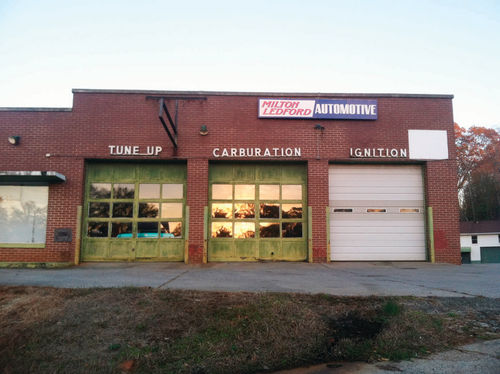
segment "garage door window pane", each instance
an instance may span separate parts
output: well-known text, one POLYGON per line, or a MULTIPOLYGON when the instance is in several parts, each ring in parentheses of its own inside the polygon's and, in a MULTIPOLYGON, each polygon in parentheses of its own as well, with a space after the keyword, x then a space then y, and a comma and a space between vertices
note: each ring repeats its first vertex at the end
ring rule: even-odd
POLYGON ((156 222, 138 222, 137 227, 137 233, 138 238, 156 238, 159 236, 158 233, 158 223, 156 222))
POLYGON ((236 203, 235 206, 235 218, 244 219, 255 218, 255 204, 251 203, 242 203, 240 204, 236 203))
POLYGON ((230 222, 214 222, 215 223, 212 223, 211 238, 231 238, 232 236, 232 223, 230 222))
POLYGON ((279 218, 279 204, 273 204, 267 203, 265 204, 260 204, 260 217, 263 218, 279 218))
POLYGON ((92 183, 90 189, 90 198, 93 199, 101 199, 110 198, 111 196, 111 184, 109 183, 92 183))
POLYGON ((282 218, 286 219, 301 218, 302 218, 302 204, 283 204, 282 207, 282 218))
POLYGON ((162 197, 164 199, 182 199, 183 197, 183 184, 163 184, 162 190, 163 188, 162 197))
POLYGON ((285 238, 298 237, 302 237, 302 223, 300 222, 291 222, 287 223, 282 223, 282 236, 285 238))
POLYGON ((159 199, 160 197, 160 185, 158 184, 140 184, 139 187, 139 199, 159 199))
POLYGON ((181 238, 182 236, 182 222, 172 222, 168 221, 170 222, 161 222, 160 227, 161 234, 161 238, 181 238))
POLYGON ((279 223, 260 223, 260 237, 263 238, 279 238, 280 236, 280 227, 279 223))
POLYGON ((88 225, 87 235, 90 237, 107 237, 108 235, 108 222, 89 222, 88 225))
POLYGON ((232 185, 228 184, 213 184, 212 187, 212 199, 217 200, 232 200, 232 185))
POLYGON ((212 206, 212 218, 228 218, 226 219, 232 218, 232 204, 230 203, 213 203, 212 206))
POLYGON ((108 218, 110 214, 109 212, 110 204, 108 203, 100 203, 94 202, 89 204, 89 217, 106 218, 108 218))
POLYGON ((41 244, 45 243, 48 197, 48 187, 8 186, 0 186, 0 243, 12 243, 41 244))
POLYGON ((255 236, 255 223, 251 222, 236 222, 234 226, 234 237, 238 239, 239 238, 254 238, 255 236))
POLYGON ((279 190, 280 186, 278 185, 260 185, 259 188, 259 196, 260 200, 279 200, 279 190))
POLYGON ((235 185, 235 199, 238 200, 254 200, 255 198, 255 185, 235 185))
POLYGON ((159 215, 159 203, 139 203, 139 218, 157 218, 159 215))
POLYGON ((112 230, 111 237, 122 238, 131 238, 132 236, 132 223, 130 222, 113 222, 112 225, 112 230))
POLYGON ((113 197, 116 199, 125 199, 134 198, 135 189, 135 185, 133 184, 114 184, 113 189, 113 197))
POLYGON ((164 218, 182 218, 182 210, 183 204, 181 203, 163 203, 162 206, 161 217, 164 218))
POLYGON ((133 203, 114 203, 113 206, 113 217, 133 217, 133 203))
POLYGON ((302 185, 283 185, 282 188, 282 199, 285 200, 302 200, 302 185))

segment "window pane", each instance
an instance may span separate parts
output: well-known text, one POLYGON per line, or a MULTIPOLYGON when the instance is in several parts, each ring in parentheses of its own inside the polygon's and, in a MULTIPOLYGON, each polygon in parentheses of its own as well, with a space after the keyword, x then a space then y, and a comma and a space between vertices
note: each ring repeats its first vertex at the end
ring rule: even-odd
POLYGON ((367 213, 386 213, 386 209, 384 208, 369 208, 368 210, 367 208, 367 213))
POLYGON ((159 203, 139 203, 139 213, 138 217, 141 218, 157 218, 159 215, 159 203))
POLYGON ((279 204, 261 203, 260 206, 260 217, 263 218, 279 218, 279 204))
POLYGON ((164 238, 181 238, 182 236, 182 222, 161 222, 160 227, 161 233, 161 237, 164 238))
POLYGON ((215 238, 219 238, 224 237, 231 238, 232 236, 232 223, 230 222, 213 222, 212 224, 211 237, 215 238))
POLYGON ((232 204, 230 203, 212 203, 212 218, 232 218, 232 204))
POLYGON ((140 184, 139 187, 139 198, 142 199, 159 199, 160 197, 160 185, 158 184, 140 184))
POLYGON ((110 198, 111 196, 111 184, 109 183, 92 183, 90 187, 90 198, 93 199, 97 199, 110 198))
POLYGON ((212 187, 212 199, 227 200, 232 200, 232 185, 228 184, 213 184, 212 187))
POLYGON ((263 238, 279 238, 280 236, 280 227, 279 223, 260 223, 260 237, 263 238))
POLYGON ((282 200, 302 200, 302 185, 282 185, 282 200))
POLYGON ((0 243, 32 243, 41 244, 45 243, 47 214, 48 196, 48 187, 18 186, 0 186, 0 243))
POLYGON ((132 238, 132 223, 130 222, 113 222, 112 225, 112 230, 111 237, 122 238, 132 238))
POLYGON ((182 218, 183 214, 182 212, 183 210, 183 204, 181 203, 162 203, 162 207, 161 216, 163 218, 182 218))
POLYGON ((235 185, 235 199, 240 200, 254 200, 255 198, 255 185, 235 185))
POLYGON ((165 199, 182 199, 183 197, 183 184, 163 184, 163 189, 162 198, 165 199))
POLYGON ((251 222, 235 222, 234 227, 234 237, 237 238, 254 238, 255 236, 255 223, 251 222))
POLYGON ((286 223, 282 223, 282 236, 287 238, 294 237, 302 237, 302 223, 300 222, 290 222, 286 223))
POLYGON ((93 202, 89 203, 89 217, 91 217, 106 218, 110 216, 109 213, 110 204, 108 203, 102 203, 93 202))
POLYGON ((282 204, 282 218, 287 218, 285 219, 292 218, 302 218, 302 204, 282 204))
POLYGON ((113 217, 133 217, 133 203, 114 203, 113 206, 113 217))
POLYGON ((279 200, 279 185, 260 185, 259 190, 259 196, 260 200, 279 200))
POLYGON ((91 237, 107 237, 108 235, 108 222, 89 222, 88 225, 88 236, 91 237))
POLYGON ((248 218, 255 218, 255 204, 251 203, 239 203, 241 204, 236 203, 235 206, 235 210, 234 215, 235 213, 235 218, 239 218, 243 219, 248 218))
POLYGON ((138 222, 137 227, 137 237, 140 238, 158 238, 159 234, 158 233, 158 223, 156 222, 138 222))
POLYGON ((114 184, 113 189, 113 197, 116 199, 121 199, 134 198, 135 186, 134 184, 114 184))

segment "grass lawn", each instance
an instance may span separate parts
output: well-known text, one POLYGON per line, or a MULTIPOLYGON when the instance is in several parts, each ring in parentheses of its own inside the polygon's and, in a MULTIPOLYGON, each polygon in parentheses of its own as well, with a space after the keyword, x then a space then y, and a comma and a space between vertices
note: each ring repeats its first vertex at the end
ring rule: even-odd
POLYGON ((334 361, 404 360, 474 341, 500 337, 500 299, 478 298, 353 297, 337 297, 320 294, 316 295, 265 293, 237 293, 159 290, 148 288, 80 289, 61 289, 41 287, 0 287, 0 372, 7 374, 28 373, 245 373, 264 372, 334 361))

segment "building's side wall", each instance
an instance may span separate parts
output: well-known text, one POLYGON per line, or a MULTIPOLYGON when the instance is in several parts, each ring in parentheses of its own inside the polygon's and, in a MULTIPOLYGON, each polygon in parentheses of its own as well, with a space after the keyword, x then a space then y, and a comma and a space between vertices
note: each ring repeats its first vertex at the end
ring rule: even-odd
MULTIPOLYGON (((394 159, 383 158, 353 159, 348 155, 350 147, 408 148, 408 129, 447 130, 449 139, 449 160, 421 162, 425 167, 427 205, 433 207, 435 250, 437 262, 460 263, 460 251, 456 186, 456 171, 451 100, 446 98, 372 97, 378 99, 379 117, 377 121, 258 119, 257 114, 258 95, 205 95, 202 100, 178 100, 179 149, 175 151, 158 119, 158 101, 147 99, 145 94, 93 93, 75 93, 73 110, 69 112, 16 112, 0 111, 0 140, 12 135, 21 135, 21 145, 13 147, 5 141, 0 141, 0 170, 54 170, 65 175, 68 181, 60 185, 51 185, 49 191, 49 205, 46 248, 42 249, 0 248, 0 262, 18 261, 29 262, 69 262, 74 260, 77 205, 83 205, 83 189, 85 177, 85 160, 187 160, 188 175, 187 188, 187 204, 190 210, 188 257, 191 263, 203 262, 204 236, 204 209, 208 203, 208 166, 210 161, 307 162, 308 172, 308 204, 312 209, 312 217, 308 217, 312 230, 312 259, 317 262, 328 261, 327 247, 328 166, 332 162, 393 162, 401 164, 411 162, 408 158, 394 159), (216 158, 212 152, 215 147, 223 148, 240 147, 301 148, 301 156, 286 158, 248 158, 244 157, 216 158), (122 156, 110 155, 109 145, 161 146, 164 150, 156 157, 122 156), (72 243, 53 243, 55 228, 73 228, 73 239, 72 243), (209 134, 203 137, 199 133, 201 124, 207 126, 209 134), (313 129, 318 122, 324 127, 323 131, 313 129)), ((168 105, 171 112, 175 114, 175 100, 169 100, 168 105)))

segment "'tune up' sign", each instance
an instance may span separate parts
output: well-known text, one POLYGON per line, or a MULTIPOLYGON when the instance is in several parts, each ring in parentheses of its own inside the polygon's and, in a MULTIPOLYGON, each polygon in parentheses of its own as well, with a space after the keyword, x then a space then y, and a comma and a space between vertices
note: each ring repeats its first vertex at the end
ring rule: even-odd
POLYGON ((377 100, 347 99, 259 99, 259 118, 287 118, 320 119, 341 119, 364 120, 376 120, 378 112, 377 104, 377 100))

